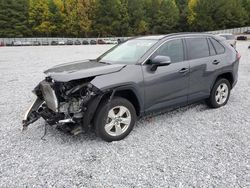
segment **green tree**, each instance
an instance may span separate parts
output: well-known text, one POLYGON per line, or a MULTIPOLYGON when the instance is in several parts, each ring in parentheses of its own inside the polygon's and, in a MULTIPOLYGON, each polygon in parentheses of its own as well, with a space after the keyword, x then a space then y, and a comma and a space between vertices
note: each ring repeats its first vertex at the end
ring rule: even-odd
POLYGON ((179 11, 177 6, 175 2, 175 0, 151 0, 149 7, 151 10, 149 13, 148 17, 151 18, 149 22, 150 24, 150 29, 151 33, 156 34, 160 34, 169 33, 175 31, 177 24, 178 26, 179 18, 179 11))
POLYGON ((148 33, 149 27, 148 19, 146 17, 146 1, 144 0, 128 0, 128 11, 130 30, 129 35, 139 35, 148 33))
POLYGON ((79 20, 79 27, 81 31, 81 35, 85 35, 83 36, 87 37, 91 31, 92 22, 91 17, 92 19, 92 13, 94 9, 95 1, 96 0, 78 0, 77 3, 77 13, 79 20))
POLYGON ((77 13, 77 0, 66 0, 68 1, 64 1, 65 9, 65 30, 66 36, 71 36, 75 37, 80 35, 79 19, 77 13))
POLYGON ((218 1, 210 0, 189 0, 188 6, 189 10, 188 21, 190 25, 191 30, 196 31, 204 31, 229 28, 238 27, 245 26, 248 20, 248 19, 246 10, 243 8, 241 0, 216 0, 218 1))
POLYGON ((248 19, 247 24, 249 27, 250 23, 250 0, 243 0, 243 3, 242 4, 244 8, 247 13, 248 18, 246 19, 248 19))
POLYGON ((5 0, 0 0, 0 36, 3 37, 20 37, 29 36, 30 34, 28 26, 28 0, 17 0, 13 1, 5 0))
POLYGON ((243 6, 242 1, 243 0, 228 0, 227 3, 231 11, 230 12, 226 17, 227 17, 229 21, 227 25, 227 28, 240 27, 245 26, 248 21, 249 21, 247 12, 246 11, 243 6))
POLYGON ((180 12, 179 21, 178 25, 177 26, 177 30, 184 32, 184 31, 188 31, 189 29, 187 17, 188 17, 188 0, 176 0, 176 3, 180 12))
POLYGON ((112 35, 116 36, 128 34, 126 32, 127 29, 128 31, 128 14, 126 8, 126 1, 123 1, 123 3, 119 0, 104 0, 106 1, 101 0, 97 0, 96 3, 93 29, 98 36, 108 36, 112 35))
POLYGON ((50 13, 48 3, 49 5, 48 0, 30 0, 29 7, 29 23, 32 29, 34 35, 39 36, 50 36, 52 32, 55 28, 54 27, 50 21, 50 13))
POLYGON ((51 24, 51 36, 64 36, 65 22, 65 17, 63 4, 62 0, 48 0, 49 14, 49 21, 51 24))
POLYGON ((216 6, 215 3, 218 1, 214 2, 213 0, 189 0, 188 7, 189 9, 188 22, 192 31, 206 31, 215 29, 215 23, 213 19, 214 10, 216 6))

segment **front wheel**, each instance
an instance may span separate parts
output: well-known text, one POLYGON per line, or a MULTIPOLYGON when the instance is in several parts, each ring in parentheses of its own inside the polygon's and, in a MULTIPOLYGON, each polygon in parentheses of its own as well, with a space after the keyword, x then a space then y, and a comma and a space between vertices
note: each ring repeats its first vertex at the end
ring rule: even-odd
POLYGON ((218 108, 227 104, 228 101, 230 96, 231 86, 228 80, 223 78, 218 80, 217 80, 211 92, 209 99, 207 101, 208 105, 213 108, 218 108))
POLYGON ((94 121, 95 130, 96 134, 104 140, 109 142, 114 141, 122 140, 124 138, 131 132, 136 121, 136 114, 134 106, 127 100, 123 98, 119 97, 116 97, 110 102, 107 100, 101 103, 97 111, 94 121))

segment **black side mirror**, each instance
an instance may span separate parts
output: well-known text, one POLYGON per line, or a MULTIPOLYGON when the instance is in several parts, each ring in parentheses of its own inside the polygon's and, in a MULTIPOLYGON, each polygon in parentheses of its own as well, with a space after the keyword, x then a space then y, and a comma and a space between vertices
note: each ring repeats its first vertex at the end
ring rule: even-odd
POLYGON ((161 56, 159 55, 155 57, 150 61, 151 66, 152 64, 151 69, 152 71, 156 71, 156 69, 160 66, 167 66, 171 64, 171 60, 169 56, 161 56))

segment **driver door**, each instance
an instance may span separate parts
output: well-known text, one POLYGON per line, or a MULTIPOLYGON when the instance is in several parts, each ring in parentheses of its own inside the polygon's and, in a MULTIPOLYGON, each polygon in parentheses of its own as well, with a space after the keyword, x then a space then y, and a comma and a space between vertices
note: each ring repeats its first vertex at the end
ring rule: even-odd
POLYGON ((185 56, 184 43, 182 39, 175 39, 166 42, 158 48, 144 65, 142 66, 144 78, 145 98, 145 112, 148 113, 163 109, 169 107, 175 106, 183 104, 187 104, 188 100, 189 76, 189 65, 188 61, 185 61, 185 56), (171 61, 170 65, 156 67, 158 68, 155 71, 151 70, 152 66, 150 63, 157 55, 164 56, 168 56, 171 61))

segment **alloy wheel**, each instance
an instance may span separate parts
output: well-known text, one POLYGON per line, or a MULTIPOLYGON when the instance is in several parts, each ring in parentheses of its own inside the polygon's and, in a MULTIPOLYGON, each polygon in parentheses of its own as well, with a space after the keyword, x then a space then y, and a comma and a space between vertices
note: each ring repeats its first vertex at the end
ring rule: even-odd
POLYGON ((117 106, 109 110, 108 115, 105 126, 104 126, 106 133, 112 136, 119 136, 123 134, 128 129, 131 122, 131 114, 127 107, 121 106, 117 106))
POLYGON ((228 97, 229 93, 229 89, 227 85, 228 84, 222 83, 218 86, 218 87, 215 94, 215 99, 218 104, 221 105, 225 103, 228 97))

